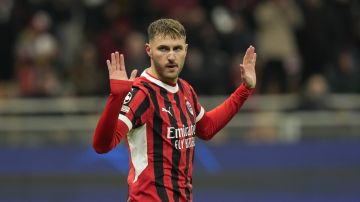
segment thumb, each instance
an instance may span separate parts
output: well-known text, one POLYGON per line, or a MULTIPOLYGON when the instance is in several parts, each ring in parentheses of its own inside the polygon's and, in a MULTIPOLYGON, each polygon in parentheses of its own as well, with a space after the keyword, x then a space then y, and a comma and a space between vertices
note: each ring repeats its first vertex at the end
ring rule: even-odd
POLYGON ((132 81, 134 80, 137 74, 137 69, 136 69, 132 71, 130 76, 129 80, 132 81))
POLYGON ((240 64, 240 71, 242 78, 244 75, 245 70, 243 64, 240 64))

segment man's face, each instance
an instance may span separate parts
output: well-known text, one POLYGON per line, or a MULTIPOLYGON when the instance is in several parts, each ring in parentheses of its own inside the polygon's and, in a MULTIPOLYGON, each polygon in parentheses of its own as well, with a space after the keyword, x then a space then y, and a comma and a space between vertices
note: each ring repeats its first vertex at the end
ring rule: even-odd
POLYGON ((184 38, 179 38, 173 39, 168 36, 155 36, 149 43, 145 45, 147 53, 151 60, 151 66, 150 70, 152 74, 160 80, 167 83, 174 83, 176 82, 184 64, 187 51, 187 45, 184 38))

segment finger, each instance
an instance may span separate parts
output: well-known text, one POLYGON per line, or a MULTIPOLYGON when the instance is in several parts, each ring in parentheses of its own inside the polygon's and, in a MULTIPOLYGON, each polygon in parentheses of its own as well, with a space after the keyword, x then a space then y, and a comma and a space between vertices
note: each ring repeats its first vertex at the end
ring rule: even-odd
POLYGON ((257 56, 257 54, 255 53, 254 52, 252 61, 254 65, 255 67, 257 56))
POLYGON ((240 70, 241 74, 243 74, 245 70, 245 68, 243 64, 240 64, 240 70))
POLYGON ((251 57, 253 50, 253 49, 252 46, 248 47, 245 53, 243 60, 243 64, 244 64, 248 63, 251 57))
POLYGON ((124 56, 123 54, 120 54, 120 70, 121 70, 125 71, 125 67, 124 56))
POLYGON ((109 71, 111 71, 112 67, 110 60, 106 60, 107 66, 109 71))
POLYGON ((115 54, 116 68, 116 70, 119 70, 120 68, 120 63, 119 65, 120 61, 119 63, 120 59, 119 52, 116 51, 115 54))
POLYGON ((136 69, 132 71, 130 76, 129 80, 132 81, 136 78, 137 73, 137 69, 136 69))
POLYGON ((115 58, 115 53, 111 53, 111 65, 114 66, 115 66, 116 63, 115 58))
POLYGON ((243 81, 244 78, 245 70, 244 71, 244 67, 241 63, 240 65, 240 77, 243 81))

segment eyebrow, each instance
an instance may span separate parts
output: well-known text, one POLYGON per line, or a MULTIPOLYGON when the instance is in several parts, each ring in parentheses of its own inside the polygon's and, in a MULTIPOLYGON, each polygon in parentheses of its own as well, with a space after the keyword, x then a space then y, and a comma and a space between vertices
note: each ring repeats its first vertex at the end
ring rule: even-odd
MULTIPOLYGON (((160 49, 161 48, 169 48, 173 46, 163 45, 160 45, 156 48, 160 49)), ((183 45, 176 45, 172 47, 175 49, 178 48, 183 48, 183 45)))
POLYGON ((165 45, 160 45, 156 47, 159 49, 162 48, 169 48, 169 46, 165 45))
POLYGON ((175 48, 173 49, 180 48, 181 48, 182 50, 183 46, 184 45, 177 45, 173 47, 175 48))

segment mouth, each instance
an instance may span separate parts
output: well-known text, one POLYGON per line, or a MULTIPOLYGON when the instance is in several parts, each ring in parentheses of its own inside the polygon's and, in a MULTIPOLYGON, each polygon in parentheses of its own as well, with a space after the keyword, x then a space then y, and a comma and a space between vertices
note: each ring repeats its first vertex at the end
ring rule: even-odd
POLYGON ((169 68, 175 68, 179 66, 176 64, 167 64, 166 67, 169 68))

